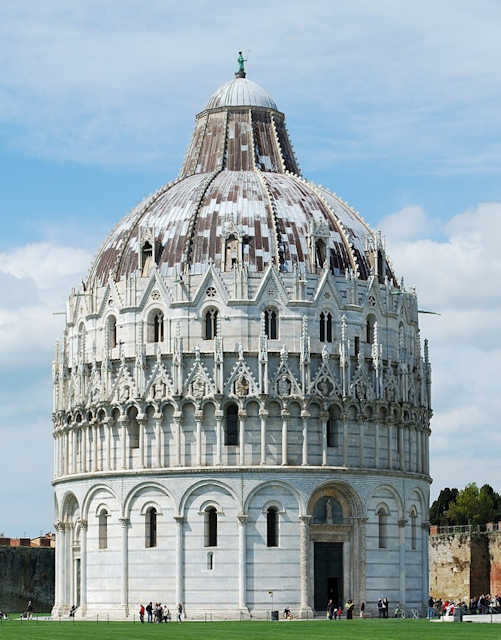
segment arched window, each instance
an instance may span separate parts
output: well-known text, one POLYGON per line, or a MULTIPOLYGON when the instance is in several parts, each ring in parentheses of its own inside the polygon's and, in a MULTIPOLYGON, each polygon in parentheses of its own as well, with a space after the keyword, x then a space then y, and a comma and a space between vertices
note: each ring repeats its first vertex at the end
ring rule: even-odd
POLYGON ((268 339, 278 339, 278 313, 274 308, 269 308, 264 311, 265 329, 265 333, 268 339))
POLYGON ((115 348, 117 345, 117 323, 115 315, 111 315, 108 319, 108 343, 110 348, 115 348))
POLYGON ((136 407, 131 407, 128 412, 128 427, 129 443, 130 449, 135 449, 139 448, 139 423, 137 419, 138 412, 136 407))
POLYGON ((416 551, 417 547, 417 515, 416 513, 413 509, 410 514, 411 524, 411 549, 416 551))
POLYGON ((320 342, 325 342, 332 343, 332 316, 330 312, 321 312, 320 317, 320 342))
POLYGON ((278 547, 279 533, 279 528, 278 509, 275 507, 269 507, 267 510, 267 547, 278 547))
POLYGON ((148 342, 153 343, 158 343, 164 341, 164 317, 163 313, 159 310, 153 310, 148 317, 147 327, 148 337, 148 342))
POLYGON ((205 332, 204 339, 209 340, 213 339, 217 336, 218 320, 218 310, 214 308, 209 308, 205 313, 205 332))
POLYGON ((378 546, 381 550, 387 547, 387 514, 384 508, 382 507, 377 511, 378 521, 378 546))
POLYGON ((152 266, 153 262, 153 250, 152 246, 150 242, 146 241, 143 245, 142 250, 142 271, 141 275, 144 277, 148 276, 152 266))
POLYGON ((327 434, 327 447, 339 447, 339 421, 335 416, 331 414, 328 419, 326 424, 327 434))
POLYGON ((367 317, 366 330, 366 342, 369 344, 373 344, 375 339, 375 335, 376 319, 372 314, 367 317))
POLYGON ((99 514, 98 519, 98 531, 99 545, 99 549, 107 549, 108 544, 107 525, 108 513, 106 509, 102 509, 99 514))
POLYGON ((153 507, 149 507, 146 513, 145 520, 145 547, 148 548, 157 547, 157 510, 153 507))
POLYGON ((217 547, 217 511, 214 506, 210 506, 205 509, 204 516, 204 527, 205 547, 217 547))
POLYGON ((324 240, 318 239, 315 243, 315 266, 317 271, 321 271, 325 265, 326 259, 326 245, 324 240))
POLYGON ((239 242, 236 236, 232 234, 226 239, 225 246, 225 271, 231 271, 238 263, 239 242))
POLYGON ((224 444, 227 445, 239 445, 238 424, 238 408, 236 404, 231 404, 226 407, 225 412, 225 421, 224 444))

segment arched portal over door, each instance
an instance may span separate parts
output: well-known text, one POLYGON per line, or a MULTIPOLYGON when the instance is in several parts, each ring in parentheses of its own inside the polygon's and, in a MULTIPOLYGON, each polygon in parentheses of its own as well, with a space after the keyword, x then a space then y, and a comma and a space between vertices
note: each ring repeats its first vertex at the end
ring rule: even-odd
POLYGON ((360 498, 350 486, 343 483, 329 483, 318 488, 311 496, 308 506, 308 513, 311 517, 310 532, 310 556, 311 560, 310 577, 312 582, 310 591, 313 600, 311 604, 316 611, 325 611, 330 600, 336 605, 344 606, 344 603, 349 597, 360 603, 364 598, 363 590, 365 561, 362 550, 360 524, 363 508, 360 498))

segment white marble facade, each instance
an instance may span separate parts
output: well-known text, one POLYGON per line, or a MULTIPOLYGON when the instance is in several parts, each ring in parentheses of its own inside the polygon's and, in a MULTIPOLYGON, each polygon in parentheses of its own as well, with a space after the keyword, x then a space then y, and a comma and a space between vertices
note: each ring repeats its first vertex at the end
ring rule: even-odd
MULTIPOLYGON (((428 594, 427 522, 429 493, 430 371, 427 344, 421 354, 416 294, 396 281, 382 241, 346 203, 283 169, 267 178, 257 165, 246 171, 228 170, 229 146, 220 167, 200 183, 195 171, 150 197, 115 228, 93 265, 84 287, 70 294, 65 333, 54 362, 54 478, 56 522, 56 615, 77 604, 79 617, 102 615, 121 618, 135 614, 141 602, 183 602, 189 617, 265 616, 272 606, 305 614, 325 609, 327 593, 361 602, 374 612, 378 596, 386 595, 392 603, 421 608, 428 594), (206 196, 217 180, 231 182, 231 194, 246 183, 246 203, 232 196, 220 209, 215 240, 198 225, 217 199, 206 196), (268 254, 252 245, 262 199, 249 186, 253 180, 263 186, 271 241, 268 254), (169 232, 168 213, 176 208, 176 225, 183 216, 186 236, 176 263, 162 251, 177 241, 169 232), (280 179, 287 194, 300 193, 294 215, 276 193, 280 179), (303 215, 305 233, 292 241, 303 215), (193 179, 194 192, 178 190, 193 179), (171 190, 170 200, 157 204, 171 190), (238 223, 242 206, 247 216, 238 223)), ((253 104, 243 131, 257 137, 266 118, 271 118, 269 144, 281 151, 287 144, 277 132, 282 114, 272 108, 253 104)), ((199 118, 246 116, 241 105, 222 104, 203 112, 199 118)), ((203 142, 195 134, 184 169, 193 153, 203 157, 203 142)), ((236 128, 229 126, 221 144, 229 145, 236 128)))

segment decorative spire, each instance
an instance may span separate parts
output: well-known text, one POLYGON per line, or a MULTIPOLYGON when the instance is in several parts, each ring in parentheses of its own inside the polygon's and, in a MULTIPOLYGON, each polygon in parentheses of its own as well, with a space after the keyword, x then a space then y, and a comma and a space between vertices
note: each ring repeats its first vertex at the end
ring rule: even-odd
POLYGON ((237 78, 245 78, 246 74, 244 64, 247 60, 243 57, 242 51, 237 52, 239 53, 237 60, 238 64, 238 70, 235 74, 236 79, 237 78))

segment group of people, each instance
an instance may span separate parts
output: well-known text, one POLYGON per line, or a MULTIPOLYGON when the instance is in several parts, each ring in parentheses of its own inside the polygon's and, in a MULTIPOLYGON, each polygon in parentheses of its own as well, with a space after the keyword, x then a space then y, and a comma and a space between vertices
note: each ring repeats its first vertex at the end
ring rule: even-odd
POLYGON ((428 618, 443 616, 452 616, 456 610, 460 610, 464 614, 476 615, 477 614, 501 613, 501 596, 488 594, 481 594, 483 595, 473 597, 468 602, 468 599, 460 600, 457 603, 450 599, 443 600, 440 598, 435 600, 431 595, 428 602, 428 618))
POLYGON ((387 597, 386 596, 384 597, 380 597, 377 602, 378 616, 380 618, 388 618, 389 606, 389 602, 387 597))
MULTIPOLYGON (((343 614, 343 610, 341 605, 336 605, 332 599, 330 599, 327 604, 327 616, 329 620, 340 620, 343 614)), ((353 615, 355 607, 354 602, 350 599, 348 599, 345 605, 346 616, 346 620, 353 619, 353 615)), ((363 601, 360 607, 360 617, 363 618, 365 610, 365 604, 363 601)))
MULTIPOLYGON (((155 603, 149 602, 146 607, 142 604, 140 605, 139 614, 140 623, 145 623, 145 614, 147 617, 147 623, 159 623, 172 621, 171 614, 167 604, 155 603)), ((183 607, 182 603, 178 603, 177 608, 177 621, 182 623, 183 611, 183 607)))

